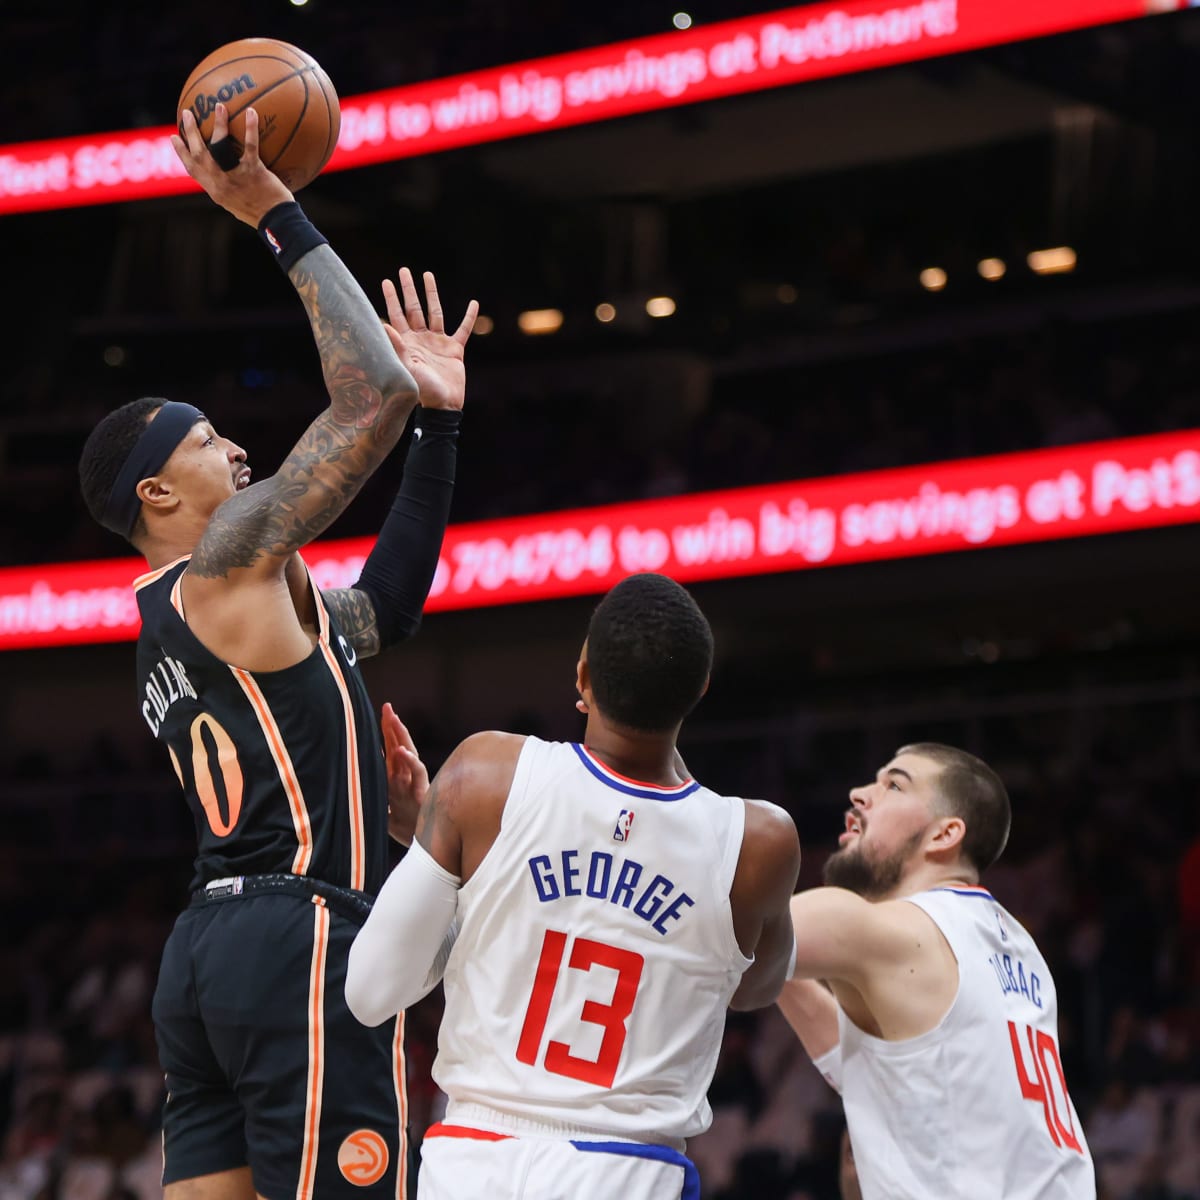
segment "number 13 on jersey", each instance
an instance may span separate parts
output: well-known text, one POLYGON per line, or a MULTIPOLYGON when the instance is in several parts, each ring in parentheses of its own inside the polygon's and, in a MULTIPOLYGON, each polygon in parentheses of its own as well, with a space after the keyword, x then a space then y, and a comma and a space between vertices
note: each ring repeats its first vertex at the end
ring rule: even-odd
MULTIPOLYGON (((644 958, 640 954, 585 938, 575 938, 565 968, 572 971, 589 972, 596 966, 614 969, 616 978, 609 1003, 586 1000, 578 1017, 579 1021, 603 1028, 603 1037, 597 1058, 593 1060, 574 1056, 567 1043, 551 1040, 546 1048, 542 1064, 547 1071, 606 1088, 613 1085, 627 1034, 627 1021, 632 1011, 644 965, 644 958)), ((538 1064, 556 986, 562 972, 568 937, 565 932, 546 930, 516 1054, 518 1061, 534 1067, 538 1064)))

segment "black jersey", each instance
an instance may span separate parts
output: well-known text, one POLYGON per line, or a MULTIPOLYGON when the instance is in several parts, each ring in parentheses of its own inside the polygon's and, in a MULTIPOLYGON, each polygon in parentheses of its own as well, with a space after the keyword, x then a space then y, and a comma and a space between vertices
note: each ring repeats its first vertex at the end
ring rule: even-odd
POLYGON ((274 672, 251 672, 222 662, 202 645, 184 622, 181 586, 186 557, 134 582, 142 623, 137 655, 140 711, 156 738, 165 744, 196 823, 198 847, 193 888, 223 877, 281 872, 304 875, 376 894, 387 871, 387 785, 380 734, 352 647, 341 635, 315 586, 320 637, 310 656, 294 666, 274 672))

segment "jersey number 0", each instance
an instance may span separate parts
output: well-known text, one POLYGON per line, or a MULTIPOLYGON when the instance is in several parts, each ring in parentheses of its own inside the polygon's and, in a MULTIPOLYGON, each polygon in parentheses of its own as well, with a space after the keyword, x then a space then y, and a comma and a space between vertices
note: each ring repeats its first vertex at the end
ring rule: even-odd
MULTIPOLYGON (((241 812, 243 793, 243 776, 235 744, 225 728, 208 713, 202 712, 194 720, 190 728, 192 774, 196 793, 213 834, 219 838, 227 837, 237 825, 241 812), (217 782, 219 776, 221 786, 218 791, 217 782), (224 808, 222 813, 222 796, 223 792, 224 808)), ((180 785, 186 787, 182 769, 173 747, 167 746, 180 785)))

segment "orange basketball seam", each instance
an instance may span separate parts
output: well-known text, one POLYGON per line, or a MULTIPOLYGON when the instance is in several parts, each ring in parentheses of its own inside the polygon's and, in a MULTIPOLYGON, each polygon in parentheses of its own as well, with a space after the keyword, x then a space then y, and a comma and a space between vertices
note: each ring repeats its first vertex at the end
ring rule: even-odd
MULTIPOLYGON (((301 77, 301 81, 304 86, 304 99, 302 107, 295 118, 291 132, 283 146, 279 149, 270 163, 265 164, 269 167, 280 160, 291 145, 303 125, 309 102, 309 90, 307 81, 301 77)), ((302 76, 303 72, 298 72, 297 77, 302 76)), ((304 68, 310 72, 313 68, 304 68)))
POLYGON ((329 161, 336 147, 340 131, 340 102, 338 108, 338 116, 335 124, 333 105, 330 99, 329 92, 333 92, 336 99, 336 92, 331 81, 326 73, 318 67, 314 76, 326 105, 328 120, 328 129, 323 161, 323 166, 329 161))

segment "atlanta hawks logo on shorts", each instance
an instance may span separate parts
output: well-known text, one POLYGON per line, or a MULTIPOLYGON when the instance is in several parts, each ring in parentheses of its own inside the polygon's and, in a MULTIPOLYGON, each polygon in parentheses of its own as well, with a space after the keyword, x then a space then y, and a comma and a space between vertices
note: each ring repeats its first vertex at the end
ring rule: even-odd
POLYGON ((379 1181, 386 1172, 389 1158, 388 1148, 383 1138, 373 1130, 360 1129, 347 1136, 338 1148, 337 1161, 341 1174, 351 1184, 360 1187, 367 1187, 379 1181))
POLYGON ((613 834, 613 840, 619 842, 625 842, 629 840, 631 829, 635 817, 634 810, 622 809, 617 819, 613 834))

